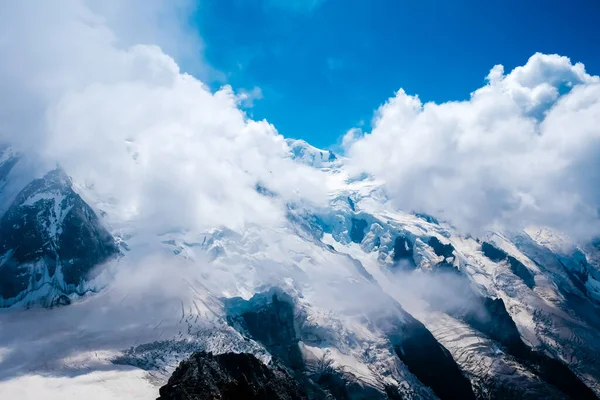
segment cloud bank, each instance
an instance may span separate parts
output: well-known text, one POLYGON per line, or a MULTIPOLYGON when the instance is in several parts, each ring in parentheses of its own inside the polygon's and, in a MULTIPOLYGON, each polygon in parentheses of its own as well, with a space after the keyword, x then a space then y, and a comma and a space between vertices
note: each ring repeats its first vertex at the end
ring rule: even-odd
MULTIPOLYGON (((187 0, 113 1, 62 0, 57 2, 33 1, 0 3, 0 51, 4 57, 0 72, 0 141, 9 142, 48 167, 58 163, 96 198, 108 201, 119 221, 135 221, 144 229, 199 229, 223 225, 235 229, 250 223, 277 224, 283 220, 286 202, 304 199, 319 203, 326 202, 325 177, 318 171, 292 162, 284 139, 268 121, 252 121, 243 110, 262 95, 259 88, 238 93, 226 86, 213 94, 200 79, 212 70, 202 60, 202 39, 186 24, 195 3, 187 0), (255 191, 257 182, 282 196, 275 198, 263 197, 255 191), (194 74, 183 73, 176 60, 184 62, 194 74)), ((395 208, 428 213, 447 220, 467 233, 544 224, 584 238, 598 233, 600 155, 600 78, 587 74, 583 65, 557 55, 534 54, 525 65, 506 73, 500 64, 491 69, 485 86, 473 92, 468 101, 426 104, 400 90, 376 111, 372 131, 366 134, 354 128, 341 140, 352 168, 371 173, 383 180, 395 208)))
POLYGON ((367 171, 384 180, 395 207, 429 213, 446 219, 464 231, 478 233, 486 229, 516 229, 529 225, 547 225, 584 238, 600 233, 598 215, 600 196, 600 77, 587 74, 582 63, 574 64, 565 56, 538 54, 532 56, 527 63, 506 74, 502 65, 494 66, 488 76, 486 85, 472 93, 468 101, 423 104, 418 97, 409 95, 401 89, 377 110, 371 132, 363 135, 352 129, 342 141, 354 168, 367 171))
POLYGON ((182 48, 189 51, 202 43, 193 33, 184 30, 181 13, 189 9, 187 2, 179 1, 169 5, 162 0, 128 3, 111 1, 100 4, 78 0, 40 1, 3 3, 0 7, 0 50, 5 61, 0 68, 0 83, 4 90, 0 100, 0 141, 6 141, 49 166, 59 164, 97 199, 109 200, 118 221, 135 221, 145 229, 200 229, 215 226, 239 228, 249 223, 281 223, 285 202, 304 198, 316 201, 324 200, 318 172, 292 162, 283 137, 267 121, 252 121, 239 107, 250 99, 247 93, 236 94, 227 85, 215 93, 193 76, 182 72, 175 60, 152 42, 176 52, 182 48), (281 195, 278 199, 263 197, 254 190, 258 181, 281 195))

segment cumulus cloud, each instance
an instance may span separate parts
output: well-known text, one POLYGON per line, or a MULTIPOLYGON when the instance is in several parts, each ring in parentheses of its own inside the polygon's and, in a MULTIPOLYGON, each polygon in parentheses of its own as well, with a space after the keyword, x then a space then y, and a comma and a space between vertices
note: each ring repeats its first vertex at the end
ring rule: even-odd
MULTIPOLYGON (((209 71, 202 59, 202 41, 185 23, 195 4, 190 0, 112 1, 63 0, 57 1, 1 2, 0 6, 0 50, 4 58, 0 70, 0 140, 9 142, 45 166, 62 165, 78 184, 109 208, 118 222, 135 220, 140 229, 201 228, 224 225, 235 229, 249 223, 280 223, 287 202, 305 199, 314 202, 326 201, 321 173, 290 161, 288 145, 268 121, 252 121, 243 110, 262 95, 259 88, 237 93, 227 86, 214 93, 196 77, 181 70, 179 60, 197 53, 195 71, 209 71), (277 197, 262 196, 255 191, 257 183, 281 195, 277 197)), ((341 142, 354 168, 372 173, 385 181, 393 203, 398 209, 426 212, 446 219, 465 231, 475 232, 483 229, 546 225, 580 235, 597 234, 600 196, 597 186, 599 171, 600 78, 587 74, 583 65, 557 55, 536 54, 524 65, 506 73, 500 64, 491 69, 485 86, 473 92, 469 101, 426 104, 400 90, 378 110, 370 134, 353 128, 341 142)))
POLYGON ((341 143, 341 147, 344 151, 348 151, 354 144, 354 143, 362 137, 363 133, 361 129, 359 128, 353 128, 348 131, 342 137, 341 143))
POLYGON ((353 130, 345 140, 349 145, 347 151, 354 168, 367 171, 383 179, 394 205, 401 209, 425 212, 445 218, 461 229, 475 233, 490 228, 515 229, 528 225, 545 225, 561 229, 575 235, 588 237, 599 233, 598 212, 600 204, 600 191, 597 186, 600 170, 600 78, 586 74, 584 66, 557 55, 534 54, 526 64, 506 74, 502 65, 495 66, 487 77, 488 83, 474 92, 468 101, 423 104, 418 97, 409 95, 401 89, 376 111, 372 131, 357 139, 353 130))
POLYGON ((179 1, 169 8, 163 0, 144 2, 142 17, 127 3, 109 1, 101 5, 80 0, 40 1, 2 3, 0 11, 0 50, 5 61, 0 68, 0 83, 5 90, 0 100, 0 141, 6 141, 48 165, 60 164, 82 186, 99 199, 110 202, 118 222, 135 220, 143 228, 203 228, 222 225, 237 228, 249 223, 279 223, 284 211, 284 202, 304 198, 318 202, 323 199, 317 172, 293 163, 288 156, 289 150, 282 136, 267 121, 253 121, 237 106, 250 97, 248 93, 236 94, 227 86, 213 94, 199 79, 181 71, 176 61, 154 42, 176 51, 175 42, 188 43, 187 50, 200 43, 193 33, 178 29, 171 33, 187 3, 179 1), (258 181, 281 195, 276 199, 262 196, 254 190, 258 181))
POLYGON ((238 97, 238 102, 241 106, 246 108, 250 108, 254 106, 254 102, 263 98, 262 88, 255 86, 252 90, 247 90, 243 89, 238 91, 237 99, 238 97))

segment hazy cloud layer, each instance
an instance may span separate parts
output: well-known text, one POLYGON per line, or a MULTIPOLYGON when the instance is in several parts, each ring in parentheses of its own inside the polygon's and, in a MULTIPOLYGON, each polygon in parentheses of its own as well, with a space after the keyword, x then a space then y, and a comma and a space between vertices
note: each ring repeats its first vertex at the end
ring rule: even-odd
POLYGON ((289 150, 282 137, 267 121, 251 121, 239 107, 261 92, 235 94, 229 86, 213 94, 201 81, 180 71, 178 64, 158 46, 138 43, 158 43, 177 52, 176 41, 189 51, 201 41, 178 26, 179 12, 187 6, 181 0, 168 7, 163 0, 143 1, 143 15, 137 15, 138 8, 121 2, 107 2, 92 9, 84 0, 40 1, 2 3, 0 7, 0 50, 5 61, 0 68, 0 82, 5 90, 0 100, 0 140, 7 141, 49 165, 60 163, 78 183, 88 188, 93 196, 113 203, 114 213, 124 221, 136 220, 145 227, 152 223, 157 229, 202 228, 223 225, 236 228, 252 222, 279 223, 283 214, 283 202, 300 198, 318 201, 323 199, 318 173, 293 163, 288 157, 289 150), (255 192, 257 181, 282 195, 281 199, 266 198, 255 192))
POLYGON ((475 233, 492 228, 516 228, 533 224, 547 225, 565 230, 572 234, 586 236, 599 233, 598 210, 600 203, 600 79, 587 74, 582 63, 573 64, 568 58, 555 55, 534 54, 526 64, 506 74, 501 65, 494 66, 487 78, 488 84, 472 93, 469 101, 423 104, 417 96, 408 95, 401 89, 376 111, 372 132, 361 136, 357 130, 350 131, 342 142, 354 166, 383 178, 396 208, 430 213, 447 219, 461 229, 475 233))
MULTIPOLYGON (((265 121, 252 121, 243 110, 262 96, 260 88, 235 93, 227 86, 213 94, 199 79, 212 71, 202 60, 202 40, 186 25, 194 3, 188 0, 115 1, 62 0, 55 2, 35 0, 0 3, 0 50, 4 56, 0 71, 0 141, 7 141, 49 166, 59 163, 98 199, 111 202, 114 214, 124 221, 137 220, 164 229, 168 227, 203 228, 219 225, 239 227, 252 222, 280 223, 284 210, 284 202, 304 198, 316 202, 325 201, 324 178, 319 172, 288 160, 289 149, 274 127, 265 121), (257 181, 283 196, 275 199, 261 196, 254 191, 257 181), (176 60, 186 60, 195 76, 182 72, 176 60)), ((354 129, 341 141, 353 168, 366 171, 383 179, 396 208, 430 213, 446 219, 465 231, 476 233, 484 229, 543 224, 585 236, 598 233, 600 124, 600 78, 587 74, 582 64, 574 64, 564 56, 536 54, 523 66, 506 73, 500 64, 492 69, 485 86, 473 92, 468 102, 425 103, 401 90, 378 109, 370 134, 354 129)), ((317 6, 318 0, 301 3, 317 6)))

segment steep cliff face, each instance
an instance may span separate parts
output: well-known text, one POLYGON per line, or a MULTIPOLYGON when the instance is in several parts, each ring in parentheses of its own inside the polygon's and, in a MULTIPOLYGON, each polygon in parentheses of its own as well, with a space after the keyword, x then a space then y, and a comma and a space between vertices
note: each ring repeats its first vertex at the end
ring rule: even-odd
POLYGON ((412 318, 389 333, 391 342, 397 355, 415 376, 426 385, 430 387, 440 399, 476 399, 471 384, 459 367, 448 350, 441 345, 423 324, 412 318))
POLYGON ((509 255, 502 250, 495 247, 491 244, 485 241, 482 245, 482 251, 484 255, 494 262, 501 262, 505 261, 509 263, 511 271, 517 276, 521 278, 526 285, 530 288, 534 288, 535 282, 533 274, 518 260, 514 257, 509 255))
MULTIPOLYGON (((301 343, 322 346, 326 345, 332 334, 325 331, 319 332, 307 325, 303 313, 295 310, 294 300, 280 290, 275 289, 268 292, 259 294, 247 301, 238 298, 226 300, 229 323, 248 337, 261 343, 272 354, 276 361, 289 368, 309 392, 317 394, 321 392, 336 399, 391 399, 402 397, 397 388, 392 385, 375 387, 361 383, 357 377, 329 366, 323 367, 324 359, 319 360, 316 367, 305 360, 301 350, 301 343)), ((384 311, 373 322, 378 328, 392 350, 422 384, 431 388, 436 395, 442 399, 475 399, 468 379, 463 374, 451 355, 422 324, 407 313, 390 299, 391 312, 384 311)))
POLYGON ((299 336, 297 332, 293 301, 289 296, 282 292, 275 291, 271 293, 259 294, 248 302, 238 298, 227 300, 228 314, 227 318, 230 325, 257 341, 267 348, 272 355, 276 357, 284 364, 295 370, 302 370, 305 366, 299 346, 299 336))
POLYGON ((93 268, 117 255, 119 250, 115 240, 101 224, 96 214, 73 189, 71 180, 62 170, 57 168, 40 179, 34 180, 20 192, 0 220, 0 294, 3 306, 9 306, 29 295, 35 296, 36 291, 42 297, 35 300, 50 306, 60 296, 84 290, 81 286, 86 280, 93 268))

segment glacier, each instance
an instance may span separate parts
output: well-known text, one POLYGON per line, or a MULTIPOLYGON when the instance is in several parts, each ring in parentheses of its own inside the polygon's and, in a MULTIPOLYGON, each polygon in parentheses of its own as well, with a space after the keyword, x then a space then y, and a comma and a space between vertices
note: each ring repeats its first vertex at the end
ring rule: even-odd
MULTIPOLYGON (((89 185, 75 181, 61 167, 34 173, 24 166, 26 158, 6 147, 0 148, 0 346, 0 398, 72 398, 108 399, 155 398, 180 362, 196 352, 252 354, 265 364, 282 366, 302 382, 336 398, 468 399, 517 398, 597 398, 600 394, 600 244, 578 243, 546 227, 533 227, 517 232, 487 232, 476 237, 459 232, 449 223, 413 210, 396 210, 388 201, 383 181, 349 169, 344 157, 299 140, 286 140, 290 159, 327 176, 328 205, 316 207, 300 200, 285 203, 285 221, 277 226, 251 223, 238 230, 217 225, 201 232, 173 227, 154 235, 137 228, 136 221, 120 222, 111 205, 113 200, 99 197, 89 185)), ((277 190, 257 181, 255 190, 263 197, 278 198, 277 190)))

